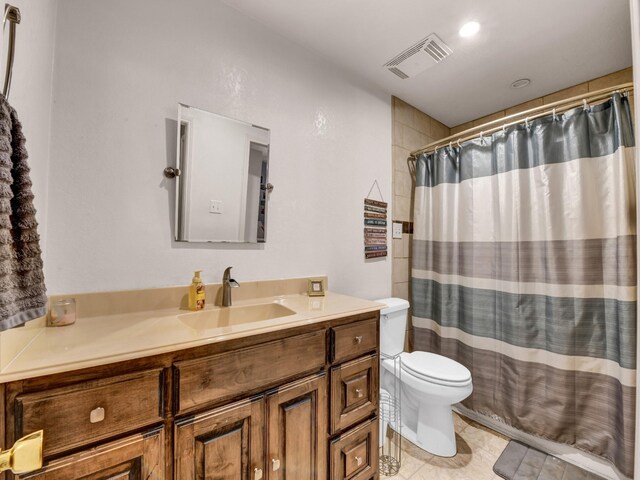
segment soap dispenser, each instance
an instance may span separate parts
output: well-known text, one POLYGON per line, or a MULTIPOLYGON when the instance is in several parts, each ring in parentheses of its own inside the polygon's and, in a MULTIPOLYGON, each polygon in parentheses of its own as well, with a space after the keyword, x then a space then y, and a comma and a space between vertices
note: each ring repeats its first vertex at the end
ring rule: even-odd
POLYGON ((194 276, 191 283, 189 291, 189 310, 195 311, 204 309, 205 305, 205 286, 200 277, 201 270, 199 270, 194 272, 194 276))

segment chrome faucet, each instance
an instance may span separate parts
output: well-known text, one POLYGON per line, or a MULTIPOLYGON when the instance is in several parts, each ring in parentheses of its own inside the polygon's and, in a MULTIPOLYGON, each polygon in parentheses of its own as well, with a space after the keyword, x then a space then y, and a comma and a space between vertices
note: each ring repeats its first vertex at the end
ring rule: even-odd
POLYGON ((240 286, 238 282, 231 278, 230 279, 230 274, 232 267, 227 267, 224 272, 222 281, 223 287, 223 291, 222 306, 225 307, 231 306, 232 304, 231 288, 236 288, 240 286))

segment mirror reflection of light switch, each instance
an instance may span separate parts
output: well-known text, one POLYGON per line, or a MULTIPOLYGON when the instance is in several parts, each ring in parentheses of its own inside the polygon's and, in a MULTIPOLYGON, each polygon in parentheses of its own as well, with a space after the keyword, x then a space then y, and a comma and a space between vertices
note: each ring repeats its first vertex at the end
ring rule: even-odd
POLYGON ((209 212, 215 214, 222 214, 223 212, 222 201, 214 200, 210 200, 210 205, 209 212))
POLYGON ((397 239, 401 239, 402 237, 402 228, 403 224, 398 222, 394 222, 393 225, 392 238, 397 239))

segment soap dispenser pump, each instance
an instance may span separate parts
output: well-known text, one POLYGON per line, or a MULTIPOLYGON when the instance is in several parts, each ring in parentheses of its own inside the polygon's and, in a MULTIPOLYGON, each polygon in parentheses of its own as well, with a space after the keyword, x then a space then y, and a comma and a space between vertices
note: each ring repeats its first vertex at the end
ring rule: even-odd
POLYGON ((194 276, 191 283, 189 291, 189 310, 195 311, 204 309, 205 305, 205 286, 200 277, 201 270, 194 271, 194 276))

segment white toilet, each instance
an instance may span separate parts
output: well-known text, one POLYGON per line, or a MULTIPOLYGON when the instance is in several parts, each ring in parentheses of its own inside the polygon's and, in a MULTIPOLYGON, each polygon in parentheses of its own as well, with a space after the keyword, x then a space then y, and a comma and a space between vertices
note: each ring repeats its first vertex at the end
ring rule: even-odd
MULTIPOLYGON (((436 354, 420 351, 410 353, 404 352, 405 336, 409 303, 405 300, 394 298, 387 298, 376 301, 388 306, 381 310, 380 331, 380 349, 382 354, 389 356, 400 354, 400 362, 395 363, 400 365, 401 405, 402 436, 432 454, 445 457, 453 456, 457 453, 451 405, 466 399, 473 391, 471 373, 466 367, 451 359, 436 354)), ((380 387, 392 394, 395 384, 394 360, 382 358, 380 387)))

